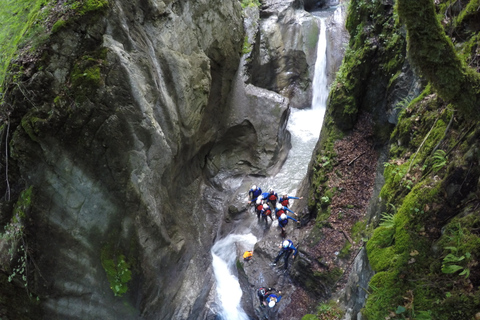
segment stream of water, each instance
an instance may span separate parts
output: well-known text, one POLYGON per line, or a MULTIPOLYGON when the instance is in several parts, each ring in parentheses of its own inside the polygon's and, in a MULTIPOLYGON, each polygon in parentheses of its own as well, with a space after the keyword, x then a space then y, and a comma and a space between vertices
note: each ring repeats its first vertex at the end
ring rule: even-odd
MULTIPOLYGON (((292 109, 287 127, 291 134, 292 147, 286 160, 279 173, 273 177, 266 178, 258 182, 264 192, 271 188, 275 190, 279 196, 284 193, 294 196, 300 183, 305 176, 312 152, 318 139, 323 121, 328 93, 326 67, 326 27, 325 18, 319 18, 320 30, 317 48, 317 57, 313 82, 313 91, 312 108, 302 110, 292 109)), ((213 265, 216 281, 217 300, 222 309, 219 315, 220 319, 229 320, 248 320, 249 318, 240 306, 242 291, 234 271, 238 245, 240 253, 246 250, 252 250, 258 239, 252 233, 243 235, 231 234, 216 242, 212 249, 213 265)), ((246 193, 241 196, 247 197, 246 193)))

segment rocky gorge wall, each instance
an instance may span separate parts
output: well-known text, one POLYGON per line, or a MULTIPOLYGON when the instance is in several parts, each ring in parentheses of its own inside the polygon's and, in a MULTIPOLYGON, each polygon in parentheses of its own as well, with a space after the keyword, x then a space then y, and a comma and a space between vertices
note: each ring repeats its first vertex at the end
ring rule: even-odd
MULTIPOLYGON (((5 102, 9 112, 9 125, 3 129, 9 144, 6 194, 11 195, 2 207, 2 222, 7 226, 22 224, 21 238, 28 243, 29 270, 26 274, 29 290, 39 297, 36 314, 22 314, 24 318, 79 319, 95 318, 110 319, 201 319, 213 316, 215 300, 209 250, 219 231, 228 232, 227 202, 239 186, 235 179, 248 174, 266 175, 274 172, 285 157, 289 142, 286 124, 290 99, 295 106, 303 106, 308 100, 312 73, 317 26, 296 1, 283 2, 267 1, 264 12, 289 18, 279 25, 298 20, 304 28, 282 26, 282 32, 304 41, 285 45, 290 51, 305 58, 296 60, 300 65, 285 63, 283 57, 259 54, 259 48, 275 52, 263 39, 277 38, 260 28, 259 41, 252 54, 252 62, 264 58, 282 67, 279 78, 291 75, 303 81, 243 82, 244 73, 238 71, 244 34, 240 4, 234 1, 124 1, 118 0, 80 17, 71 17, 67 24, 52 31, 42 51, 32 60, 23 55, 18 61, 17 78, 11 78, 5 102), (282 10, 267 9, 280 6, 282 10)), ((3 257, 8 273, 17 261, 3 257)), ((5 314, 13 316, 13 308, 5 314)))

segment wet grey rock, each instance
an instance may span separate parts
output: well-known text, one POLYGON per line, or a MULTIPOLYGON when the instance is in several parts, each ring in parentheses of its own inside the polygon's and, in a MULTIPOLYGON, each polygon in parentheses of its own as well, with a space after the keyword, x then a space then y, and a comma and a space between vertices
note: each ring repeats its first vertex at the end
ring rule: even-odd
POLYGON ((367 294, 366 290, 369 282, 374 273, 369 264, 365 248, 363 248, 353 262, 352 269, 346 286, 339 296, 339 302, 345 306, 346 313, 342 319, 347 320, 362 319, 361 316, 360 310, 364 305, 367 294))
POLYGON ((317 19, 303 10, 303 6, 297 1, 292 0, 286 1, 277 1, 272 0, 262 3, 261 18, 259 29, 251 56, 251 60, 248 64, 248 81, 254 85, 279 93, 290 99, 291 106, 295 108, 304 108, 310 106, 312 97, 311 86, 316 56, 316 45, 318 38, 319 28, 317 19))

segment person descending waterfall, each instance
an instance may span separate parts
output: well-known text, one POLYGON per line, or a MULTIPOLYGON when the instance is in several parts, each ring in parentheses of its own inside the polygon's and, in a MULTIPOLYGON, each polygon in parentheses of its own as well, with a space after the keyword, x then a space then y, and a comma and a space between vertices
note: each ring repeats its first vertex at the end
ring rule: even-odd
MULTIPOLYGON (((266 288, 262 287, 257 290, 257 295, 259 299, 260 303, 260 307, 264 307, 268 305, 268 303, 266 300, 266 298, 276 290, 275 288, 266 288)), ((278 291, 278 294, 281 294, 281 291, 278 291)))
POLYGON ((272 189, 270 189, 266 199, 267 203, 270 203, 273 209, 274 207, 275 209, 278 198, 278 197, 277 193, 272 189))
POLYGON ((262 214, 263 209, 265 205, 261 199, 259 198, 257 198, 255 206, 255 211, 257 214, 257 218, 260 219, 260 215, 262 214))
POLYGON ((283 206, 282 205, 281 203, 277 203, 276 207, 275 208, 276 217, 278 218, 287 211, 291 212, 292 213, 296 216, 298 216, 298 215, 287 207, 283 206))
POLYGON ((278 218, 278 221, 279 227, 283 228, 281 233, 282 237, 285 237, 286 233, 286 226, 288 223, 288 219, 295 221, 297 224, 297 226, 300 222, 284 213, 278 218))
POLYGON ((283 194, 279 201, 284 207, 288 207, 289 205, 289 200, 292 199, 303 199, 303 197, 298 197, 288 196, 287 194, 283 194))
POLYGON ((257 199, 262 193, 262 192, 261 188, 256 186, 257 185, 253 185, 251 189, 250 189, 248 193, 249 195, 249 199, 248 204, 251 204, 252 202, 254 205, 257 199))
POLYGON ((277 256, 272 264, 273 265, 275 266, 281 257, 284 256, 284 269, 287 270, 288 266, 288 259, 292 252, 294 252, 293 255, 293 260, 297 254, 297 247, 296 249, 292 242, 293 241, 285 239, 280 246, 281 250, 279 252, 277 256))
POLYGON ((268 205, 269 204, 264 204, 263 206, 263 210, 261 212, 262 219, 264 219, 266 224, 268 225, 268 220, 267 222, 268 217, 270 218, 273 223, 273 219, 271 209, 268 205))

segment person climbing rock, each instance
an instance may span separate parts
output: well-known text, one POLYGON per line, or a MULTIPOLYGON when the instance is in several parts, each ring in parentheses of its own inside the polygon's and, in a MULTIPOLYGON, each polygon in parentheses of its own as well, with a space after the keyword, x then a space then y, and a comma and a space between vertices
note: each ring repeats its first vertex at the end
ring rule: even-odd
POLYGON ((272 189, 270 189, 266 199, 267 203, 270 203, 273 209, 274 207, 275 209, 278 198, 278 197, 277 193, 272 189))
POLYGON ((264 219, 266 224, 268 225, 268 218, 270 218, 273 223, 273 219, 272 214, 270 207, 266 204, 264 204, 263 207, 263 209, 261 213, 262 217, 262 219, 264 219))
POLYGON ((249 195, 249 200, 248 202, 249 204, 254 203, 254 205, 257 199, 262 193, 262 192, 261 188, 256 186, 257 185, 253 185, 251 189, 250 189, 248 193, 249 195))
POLYGON ((273 263, 273 265, 276 265, 279 260, 283 255, 284 257, 284 269, 287 270, 288 266, 288 259, 292 252, 294 252, 293 255, 293 260, 297 254, 297 250, 293 244, 294 243, 290 240, 285 239, 280 246, 281 249, 278 254, 273 263))
POLYGON ((288 196, 288 194, 283 194, 279 201, 282 205, 282 206, 287 207, 290 205, 289 202, 290 199, 303 199, 303 197, 298 197, 288 196))
MULTIPOLYGON (((266 300, 266 298, 276 290, 275 288, 266 288, 262 287, 258 289, 257 290, 257 295, 259 299, 260 303, 260 307, 264 307, 268 305, 268 303, 266 300)), ((281 291, 278 291, 278 294, 281 294, 281 291)))
POLYGON ((287 211, 291 212, 292 213, 296 216, 298 215, 287 207, 283 206, 282 205, 281 203, 277 203, 276 207, 275 208, 276 217, 278 218, 287 211))
POLYGON ((278 223, 280 228, 281 226, 282 230, 282 236, 284 237, 286 234, 286 226, 288 223, 288 219, 295 221, 298 225, 299 223, 300 222, 284 213, 278 218, 278 223))

